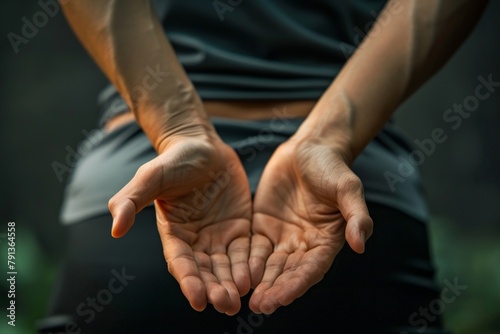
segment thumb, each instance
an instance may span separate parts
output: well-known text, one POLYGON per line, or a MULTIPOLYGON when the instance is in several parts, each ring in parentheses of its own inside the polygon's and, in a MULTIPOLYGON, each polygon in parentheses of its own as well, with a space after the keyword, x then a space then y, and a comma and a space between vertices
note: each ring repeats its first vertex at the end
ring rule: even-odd
POLYGON ((340 210, 344 218, 347 223, 345 233, 346 240, 352 249, 356 252, 360 254, 364 252, 366 240, 373 234, 373 222, 369 214, 367 206, 364 198, 363 187, 361 181, 354 173, 351 172, 346 174, 342 181, 339 184, 337 191, 337 199, 340 210))
POLYGON ((132 180, 110 199, 108 203, 108 207, 112 215, 113 219, 112 229, 111 233, 114 238, 119 238, 126 234, 135 222, 135 215, 152 202, 153 202, 160 192, 161 188, 163 173, 157 157, 151 161, 141 166, 137 171, 132 180))

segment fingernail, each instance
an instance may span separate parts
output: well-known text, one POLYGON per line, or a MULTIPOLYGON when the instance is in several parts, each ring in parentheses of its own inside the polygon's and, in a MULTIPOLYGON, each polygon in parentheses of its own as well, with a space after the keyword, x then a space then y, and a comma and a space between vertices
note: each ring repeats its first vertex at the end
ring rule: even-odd
POLYGON ((361 230, 360 232, 360 236, 362 243, 362 248, 360 252, 360 254, 364 253, 365 249, 366 239, 366 235, 365 231, 361 230))
POLYGON ((114 218, 112 222, 111 234, 114 238, 115 237, 114 233, 113 233, 115 229, 116 222, 116 218, 114 218))

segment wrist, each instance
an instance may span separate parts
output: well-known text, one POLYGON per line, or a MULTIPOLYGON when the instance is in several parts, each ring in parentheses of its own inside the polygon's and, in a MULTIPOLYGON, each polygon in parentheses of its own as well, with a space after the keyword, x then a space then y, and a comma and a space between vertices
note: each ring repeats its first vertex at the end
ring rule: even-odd
POLYGON ((204 111, 202 107, 195 106, 184 109, 179 109, 174 112, 170 112, 166 111, 162 108, 158 108, 150 112, 150 117, 143 117, 142 122, 139 124, 150 140, 153 146, 158 153, 162 152, 172 143, 180 140, 193 139, 197 139, 205 141, 209 143, 220 139, 213 126, 210 120, 204 111))
POLYGON ((189 140, 197 140, 205 142, 209 144, 221 141, 213 126, 208 118, 205 119, 198 110, 185 110, 183 115, 169 119, 163 121, 155 136, 148 135, 154 147, 158 153, 165 151, 169 146, 175 142, 189 140))
POLYGON ((339 93, 331 94, 327 92, 322 97, 291 139, 293 141, 308 142, 327 146, 339 153, 345 159, 346 163, 350 165, 359 153, 355 148, 354 135, 354 112, 352 104, 345 95, 339 93))
POLYGON ((219 138, 208 116, 204 110, 202 102, 192 85, 184 85, 178 84, 175 91, 168 94, 159 94, 144 100, 134 108, 134 112, 137 122, 146 134, 157 152, 161 152, 174 141, 190 138, 204 140, 210 142, 219 138))

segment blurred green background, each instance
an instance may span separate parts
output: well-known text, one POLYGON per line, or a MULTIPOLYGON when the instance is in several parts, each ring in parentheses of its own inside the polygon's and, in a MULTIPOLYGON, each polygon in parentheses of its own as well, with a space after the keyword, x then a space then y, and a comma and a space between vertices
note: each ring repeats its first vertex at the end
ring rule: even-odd
MULTIPOLYGON (((20 34, 23 16, 30 19, 40 8, 36 1, 3 2, 0 24, 2 39, 0 58, 0 143, 1 147, 0 236, 0 282, 1 292, 0 333, 32 333, 34 320, 43 317, 59 261, 64 253, 65 234, 57 219, 64 183, 59 181, 50 165, 53 161, 64 162, 67 145, 74 148, 85 138, 81 131, 94 129, 96 120, 96 95, 107 81, 75 39, 60 13, 51 18, 27 43, 19 45, 19 52, 15 53, 7 37, 8 32, 20 34), (8 221, 16 221, 17 253, 16 263, 18 268, 16 301, 17 309, 16 328, 8 327, 5 314, 6 288, 6 237, 8 221)), ((447 304, 444 315, 447 326, 457 334, 487 334, 500 333, 500 110, 500 88, 455 130, 447 132, 449 140, 437 146, 435 153, 427 158, 421 168, 423 173, 433 216, 430 229, 438 283, 456 278, 468 288, 453 303, 447 304)), ((479 76, 492 74, 494 81, 500 81, 500 1, 492 1, 477 28, 460 50, 439 74, 399 109, 396 118, 411 140, 429 138, 433 129, 446 126, 442 116, 446 110, 473 93, 479 76)), ((244 3, 237 9, 244 10, 244 3)))

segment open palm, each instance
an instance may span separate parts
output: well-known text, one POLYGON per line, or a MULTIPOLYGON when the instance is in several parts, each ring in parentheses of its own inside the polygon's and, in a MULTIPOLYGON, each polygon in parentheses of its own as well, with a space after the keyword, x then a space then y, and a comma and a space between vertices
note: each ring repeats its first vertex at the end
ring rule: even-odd
POLYGON ((249 262, 254 291, 250 300, 250 308, 257 313, 272 313, 279 307, 289 304, 322 279, 346 240, 356 252, 363 253, 365 240, 372 234, 372 222, 367 209, 360 180, 350 169, 341 155, 327 145, 312 141, 295 142, 290 141, 281 145, 271 158, 265 169, 256 193, 253 206, 252 230, 253 234, 249 262))
POLYGON ((221 313, 234 314, 240 310, 240 297, 250 290, 250 278, 248 260, 250 241, 251 197, 246 175, 236 154, 230 147, 218 140, 214 142, 190 138, 174 141, 156 158, 140 167, 133 179, 109 201, 109 207, 114 219, 112 234, 116 237, 122 237, 133 224, 135 215, 146 206, 154 201, 157 219, 157 224, 169 271, 179 283, 182 291, 194 309, 202 311, 209 302, 221 313))

